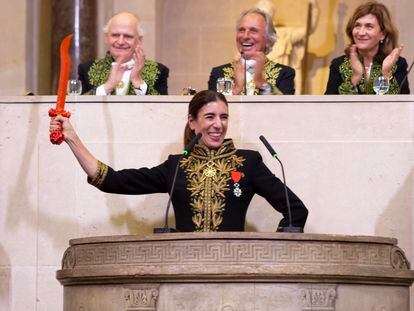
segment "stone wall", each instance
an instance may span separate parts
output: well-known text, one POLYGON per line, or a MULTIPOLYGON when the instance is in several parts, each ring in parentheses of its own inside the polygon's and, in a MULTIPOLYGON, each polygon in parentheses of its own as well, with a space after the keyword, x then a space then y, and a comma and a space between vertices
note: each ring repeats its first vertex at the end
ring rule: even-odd
MULTIPOLYGON (((284 164, 288 185, 298 194, 310 211, 305 231, 311 233, 384 236, 396 238, 410 261, 414 258, 413 226, 414 98, 409 96, 332 96, 238 97, 230 98, 230 124, 228 136, 233 137, 238 147, 259 150, 269 168, 280 176, 280 167, 257 138, 263 134, 275 148, 284 164)), ((65 144, 56 147, 49 142, 47 110, 55 103, 55 96, 39 97, 0 97, 0 171, 2 175, 0 186, 0 309, 13 311, 30 310, 60 310, 63 303, 62 287, 55 278, 55 271, 60 269, 62 256, 71 238, 110 235, 150 233, 152 229, 163 225, 168 195, 128 196, 104 194, 88 184, 85 175, 65 144)), ((97 97, 83 96, 77 101, 68 96, 68 110, 72 112, 72 121, 88 148, 101 160, 118 169, 127 167, 154 166, 165 160, 170 153, 179 153, 182 149, 182 135, 189 98, 185 96, 166 96, 145 97, 146 102, 138 102, 136 97, 97 97)), ((254 232, 274 232, 280 216, 263 198, 255 197, 248 212, 246 230, 254 232)), ((169 221, 174 223, 172 212, 169 221)))

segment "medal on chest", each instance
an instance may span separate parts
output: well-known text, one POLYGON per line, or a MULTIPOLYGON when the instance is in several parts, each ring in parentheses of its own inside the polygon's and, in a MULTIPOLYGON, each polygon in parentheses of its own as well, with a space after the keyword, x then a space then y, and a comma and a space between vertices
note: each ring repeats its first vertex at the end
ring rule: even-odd
POLYGON ((239 182, 242 176, 241 172, 236 171, 232 171, 234 172, 231 172, 231 178, 233 182, 233 193, 236 197, 240 197, 242 194, 242 190, 241 190, 239 182))
POLYGON ((209 178, 214 177, 216 174, 216 168, 215 170, 214 165, 213 163, 209 161, 206 166, 207 166, 204 170, 203 172, 204 176, 208 177, 209 178))
POLYGON ((122 80, 117 84, 116 88, 120 89, 124 88, 125 85, 123 81, 122 80))

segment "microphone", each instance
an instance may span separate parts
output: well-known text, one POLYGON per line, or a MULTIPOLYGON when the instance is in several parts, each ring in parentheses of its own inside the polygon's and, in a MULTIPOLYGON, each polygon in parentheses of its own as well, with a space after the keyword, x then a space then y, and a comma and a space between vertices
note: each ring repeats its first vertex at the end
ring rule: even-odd
POLYGON ((156 228, 153 229, 153 233, 166 233, 177 232, 177 230, 168 226, 168 216, 171 203, 172 199, 173 192, 175 187, 176 179, 181 159, 185 156, 188 156, 190 153, 195 144, 198 142, 202 135, 201 133, 198 133, 189 143, 184 149, 183 152, 179 158, 176 166, 172 183, 169 195, 169 198, 166 209, 164 227, 160 227, 156 228))
POLYGON ((282 228, 282 232, 300 233, 304 232, 302 227, 296 227, 292 225, 292 219, 290 202, 289 198, 288 193, 285 176, 283 164, 282 163, 278 157, 277 154, 269 143, 263 135, 262 134, 259 138, 268 150, 272 156, 273 157, 280 163, 282 171, 283 180, 285 195, 288 212, 288 226, 282 228))
POLYGON ((247 94, 247 61, 246 59, 243 51, 240 51, 240 54, 242 58, 244 61, 244 68, 245 66, 244 73, 244 92, 246 96, 247 94))
POLYGON ((182 154, 186 156, 189 155, 195 144, 197 144, 199 140, 202 136, 201 132, 200 134, 199 132, 189 143, 184 149, 182 154))
POLYGON ((401 94, 401 90, 403 85, 406 81, 408 78, 408 76, 410 72, 413 67, 414 63, 414 61, 413 61, 410 66, 400 85, 398 91, 397 95, 398 94, 401 94))

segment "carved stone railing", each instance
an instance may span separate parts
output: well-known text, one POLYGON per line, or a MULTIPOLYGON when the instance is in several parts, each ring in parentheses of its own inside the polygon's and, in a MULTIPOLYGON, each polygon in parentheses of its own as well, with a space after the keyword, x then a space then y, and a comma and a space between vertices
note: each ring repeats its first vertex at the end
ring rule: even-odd
POLYGON ((395 239, 378 237, 272 233, 179 233, 158 235, 95 237, 72 240, 62 259, 62 270, 57 271, 57 278, 65 287, 65 310, 119 310, 272 310, 277 304, 283 310, 360 310, 354 307, 365 305, 355 302, 362 299, 369 308, 377 307, 381 310, 409 310, 409 289, 414 279, 414 271, 410 270, 410 265, 395 239))

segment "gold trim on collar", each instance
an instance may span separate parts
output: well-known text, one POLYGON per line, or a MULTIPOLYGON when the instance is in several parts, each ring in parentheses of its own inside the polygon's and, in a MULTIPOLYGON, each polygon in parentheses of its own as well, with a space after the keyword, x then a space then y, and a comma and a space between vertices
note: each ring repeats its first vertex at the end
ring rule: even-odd
POLYGON ((187 190, 190 192, 191 200, 190 204, 193 212, 192 220, 195 226, 195 231, 218 231, 223 220, 222 215, 226 207, 226 198, 225 193, 230 190, 229 183, 231 179, 231 172, 238 170, 243 164, 245 159, 236 155, 236 150, 233 144, 232 140, 226 140, 220 148, 216 150, 211 150, 203 145, 196 145, 193 150, 190 156, 181 160, 180 167, 184 169, 187 177, 187 190))

